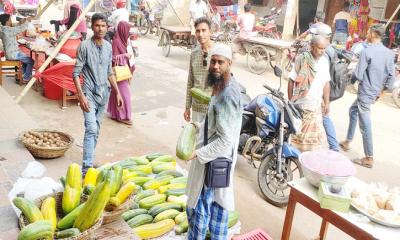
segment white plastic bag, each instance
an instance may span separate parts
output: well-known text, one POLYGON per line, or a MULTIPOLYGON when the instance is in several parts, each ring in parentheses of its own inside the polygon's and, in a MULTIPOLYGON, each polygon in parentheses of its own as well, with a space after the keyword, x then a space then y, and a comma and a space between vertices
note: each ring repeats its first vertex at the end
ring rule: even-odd
MULTIPOLYGON (((11 203, 15 197, 20 196, 33 201, 38 198, 51 193, 63 191, 63 187, 60 183, 55 181, 52 178, 46 177, 41 179, 31 178, 18 178, 17 182, 14 185, 12 189, 8 194, 8 198, 11 203)), ((20 210, 12 204, 14 210, 18 217, 20 214, 20 210)))
POLYGON ((46 172, 46 167, 40 163, 36 161, 30 161, 24 171, 20 175, 24 178, 39 178, 43 177, 45 172, 46 172))

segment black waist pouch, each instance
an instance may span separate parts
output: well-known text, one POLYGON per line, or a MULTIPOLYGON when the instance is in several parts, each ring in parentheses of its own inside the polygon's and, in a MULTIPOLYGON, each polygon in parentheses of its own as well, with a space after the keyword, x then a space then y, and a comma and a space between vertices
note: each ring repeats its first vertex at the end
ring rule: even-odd
MULTIPOLYGON (((205 184, 207 187, 218 188, 224 188, 229 187, 230 181, 230 174, 231 170, 232 160, 224 157, 220 157, 207 163, 205 166, 205 184)), ((208 115, 207 113, 205 121, 204 136, 204 145, 208 145, 208 115)))
POLYGON ((232 160, 227 158, 218 158, 206 164, 205 175, 205 184, 207 187, 220 188, 224 188, 229 187, 230 181, 230 174, 231 170, 232 160))

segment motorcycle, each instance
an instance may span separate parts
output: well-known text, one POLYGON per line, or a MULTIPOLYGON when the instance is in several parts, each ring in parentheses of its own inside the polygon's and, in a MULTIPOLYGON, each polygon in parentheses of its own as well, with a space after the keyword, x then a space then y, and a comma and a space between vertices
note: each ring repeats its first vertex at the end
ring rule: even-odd
MULTIPOLYGON (((256 168, 255 161, 261 161, 258 171, 258 185, 263 195, 268 202, 279 207, 287 206, 290 190, 287 183, 294 179, 303 177, 303 173, 298 159, 300 152, 290 144, 290 136, 299 132, 301 125, 301 117, 299 113, 292 103, 286 99, 280 89, 274 89, 265 84, 264 87, 269 91, 269 95, 259 95, 254 99, 245 107, 242 119, 242 125, 239 143, 239 151, 247 160, 250 165, 256 168)), ((281 79, 282 75, 282 70, 270 63, 275 75, 281 79)))
POLYGON ((254 28, 254 31, 257 31, 259 36, 276 39, 280 39, 283 37, 282 36, 281 32, 277 30, 276 19, 281 13, 281 9, 272 8, 271 10, 271 14, 267 15, 262 18, 259 19, 254 28))

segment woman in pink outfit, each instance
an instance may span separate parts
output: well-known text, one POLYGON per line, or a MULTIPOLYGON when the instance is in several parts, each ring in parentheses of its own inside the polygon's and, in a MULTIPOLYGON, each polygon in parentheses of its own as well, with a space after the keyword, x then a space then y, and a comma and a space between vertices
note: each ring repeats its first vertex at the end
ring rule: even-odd
MULTIPOLYGON (((108 105, 108 110, 111 119, 121 122, 125 124, 132 125, 131 116, 131 101, 130 80, 125 80, 117 83, 118 85, 119 91, 124 101, 124 106, 121 108, 117 108, 116 100, 116 94, 112 89, 108 105)), ((113 65, 123 66, 128 65, 133 73, 135 67, 129 65, 129 60, 132 56, 128 52, 128 48, 130 24, 125 21, 120 21, 118 25, 116 30, 117 30, 112 42, 113 65)))
MULTIPOLYGON (((59 25, 66 25, 67 29, 69 29, 79 17, 80 16, 82 12, 80 4, 75 3, 70 6, 69 14, 68 17, 63 19, 64 20, 51 20, 50 22, 51 24, 55 24, 55 31, 58 32, 59 30, 59 25)), ((80 33, 83 39, 86 39, 87 32, 87 28, 85 19, 84 18, 79 24, 75 31, 76 32, 80 33)))

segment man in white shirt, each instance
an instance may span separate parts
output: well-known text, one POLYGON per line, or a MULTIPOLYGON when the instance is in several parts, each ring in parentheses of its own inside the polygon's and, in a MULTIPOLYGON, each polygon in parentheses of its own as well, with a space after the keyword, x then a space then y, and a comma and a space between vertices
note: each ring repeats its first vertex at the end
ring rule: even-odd
POLYGON ((314 35, 311 41, 311 52, 307 51, 296 57, 295 66, 289 76, 288 93, 289 99, 296 104, 303 114, 301 133, 297 135, 293 138, 293 142, 300 151, 307 151, 319 148, 325 141, 325 135, 322 118, 322 114, 329 115, 329 100, 330 86, 329 81, 331 80, 329 68, 329 62, 325 55, 325 50, 329 43, 325 37, 320 35, 314 35))
POLYGON ((129 12, 126 8, 126 0, 119 0, 116 4, 117 9, 112 12, 112 15, 111 15, 109 20, 111 21, 114 28, 116 29, 120 21, 124 21, 129 22, 129 12))
POLYGON ((192 0, 192 1, 189 8, 190 17, 193 22, 194 22, 199 18, 203 17, 207 17, 208 12, 208 8, 206 3, 202 0, 192 0))
POLYGON ((335 29, 335 33, 332 41, 338 44, 345 44, 348 36, 348 27, 352 19, 352 18, 349 12, 350 12, 350 3, 345 1, 342 11, 339 12, 334 16, 333 25, 332 27, 335 29))
POLYGON ((237 21, 238 25, 240 28, 240 35, 239 33, 240 38, 247 38, 253 36, 253 30, 255 23, 255 16, 252 12, 251 14, 251 5, 250 3, 246 3, 244 7, 244 13, 239 16, 237 21))

